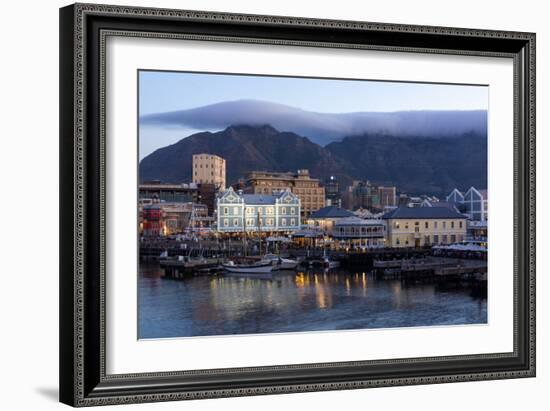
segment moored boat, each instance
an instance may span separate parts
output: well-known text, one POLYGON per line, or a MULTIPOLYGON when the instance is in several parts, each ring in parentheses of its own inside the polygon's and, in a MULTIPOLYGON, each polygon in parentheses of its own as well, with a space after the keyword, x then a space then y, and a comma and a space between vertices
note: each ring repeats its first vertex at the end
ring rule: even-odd
POLYGON ((280 256, 273 254, 266 254, 263 258, 263 260, 271 261, 281 270, 295 270, 298 265, 298 261, 286 258, 281 258, 280 256))
POLYGON ((248 264, 236 264, 232 261, 222 264, 223 268, 227 271, 231 273, 250 274, 263 274, 270 273, 277 269, 277 265, 276 265, 271 261, 262 260, 254 263, 248 264))

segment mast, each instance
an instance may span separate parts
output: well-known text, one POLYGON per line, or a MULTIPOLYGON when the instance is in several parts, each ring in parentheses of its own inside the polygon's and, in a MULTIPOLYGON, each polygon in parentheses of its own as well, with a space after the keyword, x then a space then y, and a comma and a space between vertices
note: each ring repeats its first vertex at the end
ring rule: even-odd
POLYGON ((262 254, 262 248, 261 231, 261 215, 259 210, 258 212, 258 229, 259 247, 259 252, 261 256, 262 254))

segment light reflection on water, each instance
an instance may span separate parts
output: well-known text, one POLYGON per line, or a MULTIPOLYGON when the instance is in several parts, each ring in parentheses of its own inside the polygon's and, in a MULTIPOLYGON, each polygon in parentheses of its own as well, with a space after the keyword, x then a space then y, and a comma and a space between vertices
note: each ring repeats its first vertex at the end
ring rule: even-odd
POLYGON ((433 284, 405 285, 398 280, 376 280, 366 272, 351 272, 341 269, 328 272, 281 272, 273 274, 271 278, 257 278, 227 275, 190 277, 183 280, 161 279, 162 269, 156 264, 141 263, 139 283, 139 338, 155 338, 308 331, 462 324, 487 323, 487 306, 485 298, 473 298, 468 289, 440 290, 433 284))

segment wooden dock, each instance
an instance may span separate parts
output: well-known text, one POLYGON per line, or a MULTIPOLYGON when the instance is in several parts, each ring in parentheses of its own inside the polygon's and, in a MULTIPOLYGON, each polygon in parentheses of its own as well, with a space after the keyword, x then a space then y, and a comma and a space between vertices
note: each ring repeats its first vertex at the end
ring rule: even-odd
POLYGON ((205 258, 203 259, 191 260, 187 261, 175 260, 171 260, 161 261, 160 265, 164 270, 164 277, 167 278, 180 279, 191 275, 210 274, 217 273, 218 269, 226 260, 225 258, 205 258))
POLYGON ((435 257, 425 257, 427 258, 381 261, 375 261, 373 264, 373 272, 376 277, 382 279, 400 279, 407 282, 423 281, 448 282, 459 282, 463 281, 476 283, 487 282, 487 262, 482 260, 471 260, 435 257))

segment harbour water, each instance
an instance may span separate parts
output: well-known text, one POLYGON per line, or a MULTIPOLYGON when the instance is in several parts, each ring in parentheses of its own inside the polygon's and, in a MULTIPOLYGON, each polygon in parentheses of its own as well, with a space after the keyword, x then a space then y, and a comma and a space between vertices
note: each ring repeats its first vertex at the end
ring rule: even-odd
POLYGON ((269 278, 255 278, 222 274, 215 276, 190 276, 182 280, 173 280, 162 278, 163 271, 158 263, 140 262, 138 302, 139 318, 139 338, 158 338, 314 331, 447 325, 487 324, 487 299, 483 296, 475 295, 469 288, 441 287, 435 284, 406 284, 399 280, 376 280, 370 273, 352 272, 341 268, 325 272, 319 269, 314 271, 285 271, 274 274, 269 278))

